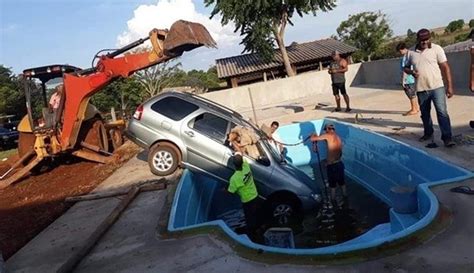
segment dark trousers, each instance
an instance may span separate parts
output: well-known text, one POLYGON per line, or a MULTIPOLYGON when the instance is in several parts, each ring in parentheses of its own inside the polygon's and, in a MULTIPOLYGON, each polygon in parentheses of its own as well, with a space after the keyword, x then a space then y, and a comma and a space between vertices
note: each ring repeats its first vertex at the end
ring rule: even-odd
POLYGON ((247 230, 247 234, 251 240, 254 240, 255 238, 258 225, 257 219, 259 218, 257 214, 259 205, 258 197, 250 201, 242 204, 244 212, 246 222, 247 230))
POLYGON ((433 123, 431 117, 431 102, 433 102, 435 108, 438 121, 441 132, 441 139, 444 141, 452 139, 451 125, 449 116, 447 110, 446 95, 444 87, 441 87, 433 90, 429 90, 417 93, 421 112, 421 118, 423 123, 424 131, 424 136, 431 136, 434 132, 433 127, 433 123))

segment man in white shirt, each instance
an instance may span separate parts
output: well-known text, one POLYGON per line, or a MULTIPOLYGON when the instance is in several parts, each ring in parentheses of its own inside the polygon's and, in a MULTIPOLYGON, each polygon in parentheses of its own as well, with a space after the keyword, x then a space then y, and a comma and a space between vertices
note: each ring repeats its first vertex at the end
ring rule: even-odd
POLYGON ((277 121, 273 121, 271 124, 270 131, 269 141, 272 146, 277 153, 281 154, 283 151, 283 146, 280 138, 276 132, 276 131, 279 127, 279 123, 277 121))
POLYGON ((446 147, 452 147, 456 144, 452 139, 451 122, 447 110, 447 104, 446 97, 451 98, 454 94, 451 74, 449 65, 444 51, 442 47, 431 42, 430 31, 426 29, 422 29, 417 32, 417 42, 414 51, 409 51, 407 56, 408 60, 405 68, 405 72, 414 76, 416 80, 416 88, 418 100, 421 112, 421 117, 424 128, 424 134, 419 140, 421 141, 432 140, 434 132, 431 116, 431 101, 434 104, 441 133, 441 137, 446 147), (443 80, 443 75, 447 85, 445 89, 443 80))

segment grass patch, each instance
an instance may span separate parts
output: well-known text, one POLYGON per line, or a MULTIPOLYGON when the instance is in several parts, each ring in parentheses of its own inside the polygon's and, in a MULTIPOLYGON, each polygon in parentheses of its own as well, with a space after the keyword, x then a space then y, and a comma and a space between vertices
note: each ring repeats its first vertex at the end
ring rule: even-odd
POLYGON ((16 149, 4 150, 0 151, 0 160, 4 159, 16 154, 17 153, 17 149, 15 148, 16 149))

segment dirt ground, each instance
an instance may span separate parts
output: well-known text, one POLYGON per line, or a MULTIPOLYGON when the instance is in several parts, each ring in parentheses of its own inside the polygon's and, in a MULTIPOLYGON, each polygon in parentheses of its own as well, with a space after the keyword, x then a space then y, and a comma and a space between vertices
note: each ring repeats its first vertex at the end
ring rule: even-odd
MULTIPOLYGON (((65 197, 86 194, 92 190, 129 159, 139 152, 139 147, 130 142, 127 142, 116 151, 120 156, 119 162, 112 164, 102 164, 89 162, 70 156, 56 159, 51 169, 42 170, 40 174, 33 175, 0 191, 0 249, 5 260, 11 256, 67 210, 73 204, 64 202, 65 197)), ((0 174, 3 174, 18 157, 14 156, 4 162, 0 162, 0 174)))

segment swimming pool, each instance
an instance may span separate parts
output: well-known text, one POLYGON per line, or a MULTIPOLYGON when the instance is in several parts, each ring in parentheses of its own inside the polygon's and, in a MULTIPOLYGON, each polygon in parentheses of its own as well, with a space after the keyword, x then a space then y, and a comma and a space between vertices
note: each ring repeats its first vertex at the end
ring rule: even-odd
MULTIPOLYGON (((425 152, 388 137, 356 127, 350 124, 327 119, 323 119, 282 126, 277 132, 285 143, 296 143, 314 131, 319 132, 327 122, 335 124, 336 130, 344 143, 343 158, 346 169, 346 175, 370 191, 390 207, 394 206, 391 188, 395 186, 407 186, 416 188, 417 208, 414 213, 406 214, 397 213, 393 208, 390 209, 388 222, 379 224, 360 236, 345 242, 325 247, 300 249, 291 249, 274 247, 257 244, 249 240, 247 236, 237 234, 219 218, 230 210, 238 209, 240 205, 237 197, 218 193, 223 187, 221 183, 200 174, 187 171, 183 173, 174 198, 168 228, 169 232, 186 230, 206 226, 218 226, 229 236, 244 246, 269 252, 299 255, 316 255, 341 253, 371 248, 403 238, 425 227, 434 220, 439 208, 437 199, 428 187, 439 184, 460 181, 474 176, 472 172, 456 166, 432 156, 425 152)), ((287 160, 298 167, 317 163, 317 155, 311 152, 310 143, 287 147, 287 160)), ((322 160, 326 157, 325 145, 318 143, 322 160)))

